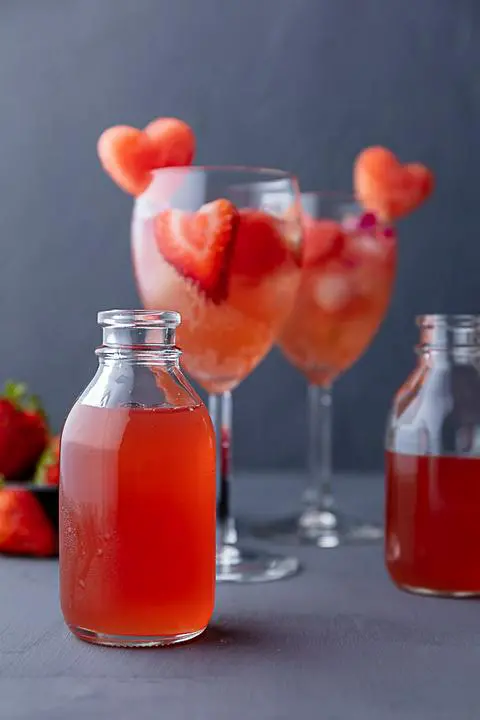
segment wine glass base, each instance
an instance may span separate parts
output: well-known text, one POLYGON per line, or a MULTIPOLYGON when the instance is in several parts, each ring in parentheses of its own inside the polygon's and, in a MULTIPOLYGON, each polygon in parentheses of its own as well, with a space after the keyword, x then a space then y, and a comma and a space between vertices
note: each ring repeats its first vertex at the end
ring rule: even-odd
POLYGON ((216 582, 251 583, 257 583, 281 580, 295 575, 300 569, 298 558, 269 553, 261 550, 248 549, 235 545, 225 545, 217 550, 216 573, 216 582))
POLYGON ((357 545, 377 543, 383 541, 384 531, 381 525, 365 522, 338 511, 333 508, 320 510, 313 507, 305 510, 299 515, 253 526, 251 530, 252 535, 284 544, 297 544, 314 545, 320 548, 327 549, 335 548, 342 545, 357 545))

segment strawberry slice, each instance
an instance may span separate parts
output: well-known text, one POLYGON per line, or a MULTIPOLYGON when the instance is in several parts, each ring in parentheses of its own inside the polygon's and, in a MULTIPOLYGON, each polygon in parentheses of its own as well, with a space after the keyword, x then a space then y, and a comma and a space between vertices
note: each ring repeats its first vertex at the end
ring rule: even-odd
POLYGON ((195 152, 195 136, 192 129, 188 124, 177 118, 158 118, 147 125, 144 130, 154 147, 154 168, 188 166, 192 163, 195 152))
POLYGON ((107 173, 122 190, 135 196, 139 195, 147 188, 151 181, 151 170, 154 166, 154 149, 149 138, 144 132, 133 127, 125 126, 114 126, 104 131, 98 140, 97 151, 101 164, 107 173))
POLYGON ((354 172, 354 181, 355 193, 359 201, 366 209, 374 212, 383 220, 392 220, 406 215, 412 212, 428 198, 433 191, 434 183, 433 173, 426 167, 418 163, 413 163, 402 165, 393 153, 387 149, 379 146, 367 148, 360 153, 355 161, 354 172))
POLYGON ((104 169, 122 190, 137 197, 144 192, 152 180, 152 171, 159 168, 191 165, 195 150, 195 137, 192 129, 184 122, 176 118, 158 118, 147 125, 144 131, 128 126, 114 126, 104 130, 97 143, 97 153, 104 169))
POLYGON ((167 262, 173 266, 183 277, 189 278, 205 295, 217 305, 227 298, 228 290, 228 272, 238 216, 235 206, 227 199, 219 199, 203 206, 198 212, 191 213, 176 209, 168 209, 158 214, 154 220, 154 230, 157 247, 167 262))
POLYGON ((345 243, 345 235, 340 224, 332 220, 317 220, 305 214, 303 216, 303 231, 304 233, 302 267, 315 267, 323 264, 342 253, 345 243))
POLYGON ((273 217, 262 211, 242 208, 239 212, 239 220, 231 268, 232 272, 254 281, 258 281, 275 270, 292 256, 285 239, 280 229, 280 223, 273 217))

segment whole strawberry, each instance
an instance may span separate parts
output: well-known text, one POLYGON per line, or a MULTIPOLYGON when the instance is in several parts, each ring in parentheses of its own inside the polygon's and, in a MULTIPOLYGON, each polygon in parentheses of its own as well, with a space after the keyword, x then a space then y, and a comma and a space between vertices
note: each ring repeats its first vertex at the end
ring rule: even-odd
POLYGON ((57 548, 57 541, 55 529, 44 513, 33 493, 23 488, 10 488, 0 485, 0 553, 27 555, 39 557, 48 557, 56 554, 57 548))
POLYGON ((27 395, 27 389, 24 384, 8 381, 5 386, 4 392, 0 399, 0 475, 7 480, 16 480, 28 478, 33 472, 38 461, 48 442, 48 430, 45 415, 35 397, 27 395))

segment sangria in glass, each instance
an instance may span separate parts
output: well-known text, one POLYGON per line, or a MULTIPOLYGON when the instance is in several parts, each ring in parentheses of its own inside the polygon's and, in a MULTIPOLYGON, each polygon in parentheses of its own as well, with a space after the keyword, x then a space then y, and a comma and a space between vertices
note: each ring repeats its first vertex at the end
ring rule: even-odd
POLYGON ((339 375, 347 370, 368 348, 386 313, 394 285, 396 262, 396 238, 392 228, 378 221, 373 213, 362 210, 351 196, 332 193, 308 192, 301 195, 304 242, 301 281, 293 309, 279 339, 279 345, 284 355, 305 377, 308 383, 308 483, 303 495, 303 510, 298 517, 274 523, 258 530, 259 534, 312 543, 325 548, 335 547, 342 542, 378 540, 384 536, 382 528, 348 517, 336 508, 332 486, 332 384, 339 375))

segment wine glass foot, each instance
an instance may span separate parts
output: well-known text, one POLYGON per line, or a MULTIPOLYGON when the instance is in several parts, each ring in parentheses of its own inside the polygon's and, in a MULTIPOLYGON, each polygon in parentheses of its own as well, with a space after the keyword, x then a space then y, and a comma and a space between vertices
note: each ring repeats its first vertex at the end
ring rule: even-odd
POLYGON ((293 576, 300 570, 300 564, 297 558, 291 556, 277 555, 260 550, 244 548, 240 546, 227 544, 217 549, 216 572, 216 582, 226 582, 247 583, 266 582, 279 580, 293 576))
POLYGON ((271 540, 284 544, 299 544, 314 545, 320 548, 327 549, 333 548, 343 545, 357 545, 377 543, 383 541, 384 533, 383 527, 379 524, 365 522, 332 508, 326 509, 308 508, 299 515, 270 522, 255 526, 251 528, 251 534, 259 538, 271 540))

